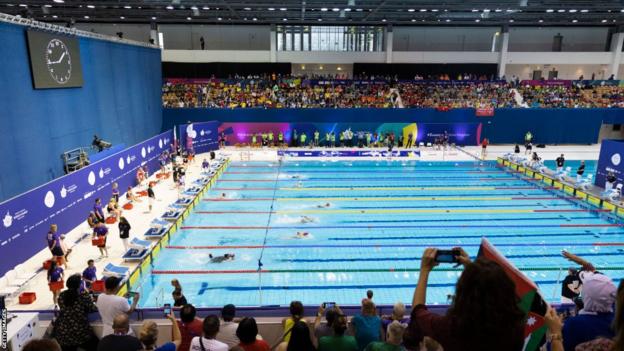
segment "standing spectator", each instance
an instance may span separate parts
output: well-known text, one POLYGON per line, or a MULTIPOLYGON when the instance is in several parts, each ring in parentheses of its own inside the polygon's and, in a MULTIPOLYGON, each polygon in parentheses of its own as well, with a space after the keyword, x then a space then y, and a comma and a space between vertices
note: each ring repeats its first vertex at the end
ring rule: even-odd
POLYGON ((617 179, 615 175, 612 171, 609 171, 606 177, 605 188, 606 191, 613 189, 614 186, 617 179))
POLYGON ((524 343, 525 314, 518 308, 518 298, 515 293, 515 284, 497 263, 480 258, 473 263, 463 249, 459 248, 460 254, 456 259, 465 267, 456 285, 454 301, 445 314, 441 316, 430 312, 425 305, 427 284, 430 272, 438 263, 435 258, 438 249, 428 248, 423 254, 419 279, 413 296, 411 319, 404 340, 406 347, 416 348, 424 335, 428 336, 440 343, 445 351, 460 351, 467 350, 494 351, 500 350, 517 351, 522 350, 524 343))
POLYGON ((484 138, 481 143, 482 150, 481 155, 484 160, 487 155, 487 147, 489 144, 489 140, 486 138, 484 138))
POLYGON ((155 194, 153 190, 153 185, 151 182, 148 186, 147 192, 148 200, 149 212, 153 211, 152 210, 153 205, 155 201, 155 194))
POLYGON ((93 259, 89 259, 87 263, 88 263, 88 267, 84 269, 82 275, 82 279, 87 289, 90 290, 92 285, 97 279, 97 269, 95 266, 94 261, 93 259))
POLYGON ((93 230, 93 234, 92 239, 96 239, 97 238, 101 240, 100 244, 97 245, 98 248, 100 252, 100 258, 108 257, 108 253, 106 245, 107 237, 108 233, 108 229, 104 223, 100 222, 98 222, 98 223, 93 230))
POLYGON ((49 288, 53 295, 53 299, 54 305, 57 305, 58 299, 59 294, 62 289, 64 280, 64 270, 60 267, 58 267, 57 263, 54 259, 51 263, 47 273, 47 277, 49 288))
POLYGON ((556 167, 557 165, 556 171, 558 172, 562 172, 564 167, 565 161, 564 154, 561 154, 556 160, 556 167))
POLYGON ((174 288, 174 292, 173 290, 172 295, 174 302, 174 306, 177 307, 183 306, 187 304, 187 300, 183 294, 181 285, 178 280, 179 279, 172 279, 171 284, 174 288))
POLYGON ((206 49, 205 48, 205 41, 203 36, 201 36, 199 40, 200 42, 201 51, 202 50, 206 49))
POLYGON ((381 330, 382 326, 380 317, 376 315, 375 304, 369 299, 363 299, 362 304, 361 313, 354 316, 351 321, 352 326, 354 329, 354 335, 358 345, 358 350, 363 351, 369 343, 375 341, 381 341, 381 330))
POLYGON ((562 283, 561 303, 573 304, 575 299, 580 296, 582 288, 582 283, 580 279, 578 270, 569 267, 568 271, 568 275, 564 279, 562 283))
POLYGON ((236 331, 238 327, 238 323, 234 322, 236 311, 236 307, 232 304, 228 304, 223 307, 221 311, 221 316, 222 320, 220 324, 219 331, 216 337, 217 340, 227 344, 229 348, 239 344, 240 342, 236 335, 236 331))
POLYGON ((217 351, 226 351, 229 349, 228 345, 217 340, 215 338, 219 331, 220 325, 219 318, 215 315, 209 315, 204 319, 203 324, 203 337, 196 337, 192 339, 191 344, 190 351, 202 351, 206 350, 217 351))
POLYGON ((129 239, 131 226, 126 218, 127 217, 121 216, 119 219, 118 230, 119 228, 119 235, 122 241, 124 248, 124 252, 128 252, 129 248, 128 239, 129 239))
POLYGON ((52 224, 46 238, 47 238, 48 247, 53 257, 52 260, 56 262, 61 265, 63 265, 67 268, 65 257, 65 253, 62 248, 61 235, 58 231, 58 228, 56 224, 52 224))
POLYGON ((282 320, 283 332, 283 338, 282 336, 283 341, 287 343, 290 339, 293 326, 303 318, 304 309, 302 303, 299 301, 291 301, 289 309, 291 316, 282 320))
POLYGON ((270 351, 270 345, 265 341, 261 339, 258 339, 258 328, 255 319, 252 317, 242 319, 238 325, 236 332, 236 336, 240 341, 239 346, 245 351, 270 351))
POLYGON ((172 341, 164 344, 159 347, 155 346, 158 338, 158 325, 153 321, 145 321, 143 324, 139 333, 139 339, 143 345, 145 350, 164 351, 177 351, 181 341, 181 337, 179 328, 172 310, 170 315, 166 317, 172 322, 172 341))
POLYGON ((515 154, 519 154, 520 152, 520 148, 518 144, 516 144, 514 148, 514 152, 515 154))
POLYGON ((132 300, 132 305, 129 305, 127 299, 121 296, 116 296, 116 290, 120 282, 119 278, 115 277, 108 277, 105 281, 105 293, 99 295, 96 304, 100 314, 103 326, 102 337, 113 333, 112 325, 113 323, 113 319, 119 314, 124 313, 128 315, 132 314, 135 310, 140 297, 140 293, 136 292, 132 294, 133 302, 132 300))
POLYGON ((303 321, 297 321, 292 327, 290 333, 290 338, 288 342, 284 341, 279 344, 276 350, 279 351, 316 351, 310 336, 310 332, 307 324, 303 321))
POLYGON ((338 306, 333 307, 326 310, 324 304, 321 304, 313 324, 314 326, 314 335, 317 341, 317 344, 319 344, 320 339, 325 336, 330 336, 334 335, 333 323, 338 315, 342 314, 338 306), (325 314, 326 323, 320 323, 324 312, 325 314))
POLYGON ((582 160, 578 168, 576 174, 577 172, 577 179, 576 177, 577 182, 580 182, 584 173, 585 169, 585 162, 583 161, 582 160))
POLYGON ((105 217, 102 206, 101 201, 98 197, 97 199, 96 197, 93 209, 93 211, 98 222, 103 222, 105 221, 105 217))
POLYGON ((347 323, 346 318, 342 315, 338 315, 333 321, 331 327, 334 335, 327 335, 320 338, 318 350, 321 351, 358 351, 358 345, 356 339, 352 336, 346 336, 344 335, 347 328, 347 323))
POLYGON ((187 304, 182 307, 180 311, 180 319, 177 323, 181 333, 181 343, 178 350, 183 351, 189 351, 192 339, 196 337, 200 337, 202 334, 203 325, 202 320, 196 317, 196 310, 194 306, 190 304, 187 304))
POLYGON ((113 329, 114 333, 103 337, 100 341, 97 351, 135 351, 140 350, 144 347, 136 336, 128 335, 130 328, 128 314, 123 313, 116 316, 113 321, 113 329))
POLYGON ((60 311, 59 315, 55 322, 54 331, 54 336, 61 346, 64 351, 81 349, 87 351, 95 351, 98 346, 98 340, 93 331, 89 321, 89 314, 97 312, 97 309, 90 295, 85 292, 81 292, 82 280, 80 274, 74 274, 67 279, 67 289, 61 293, 58 299, 60 311))
POLYGON ((387 341, 385 342, 378 341, 372 342, 366 347, 365 351, 402 351, 406 349, 402 346, 403 336, 406 326, 396 320, 391 323, 388 326, 387 341))

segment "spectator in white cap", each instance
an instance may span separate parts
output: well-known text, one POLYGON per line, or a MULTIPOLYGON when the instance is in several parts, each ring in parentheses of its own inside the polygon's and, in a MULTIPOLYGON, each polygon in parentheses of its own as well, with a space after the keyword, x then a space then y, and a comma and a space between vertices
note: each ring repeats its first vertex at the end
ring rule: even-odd
POLYGON ((573 351, 580 344, 601 337, 610 339, 614 337, 614 333, 612 326, 614 315, 614 306, 616 298, 617 289, 610 277, 594 271, 584 270, 578 274, 583 284, 582 295, 583 307, 579 312, 577 316, 567 319, 564 324, 562 332, 564 349, 573 351))

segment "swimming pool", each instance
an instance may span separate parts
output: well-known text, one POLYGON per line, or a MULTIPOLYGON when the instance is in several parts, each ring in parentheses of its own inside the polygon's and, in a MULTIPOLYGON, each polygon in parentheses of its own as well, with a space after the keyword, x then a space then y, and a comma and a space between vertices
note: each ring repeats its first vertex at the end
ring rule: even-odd
MULTIPOLYGON (((624 272, 624 255, 616 243, 624 242, 624 230, 601 216, 516 175, 510 174, 490 163, 461 162, 375 161, 287 161, 282 164, 267 162, 232 162, 216 184, 197 206, 154 261, 151 274, 142 277, 135 288, 142 292, 141 307, 156 307, 171 299, 171 278, 179 279, 189 302, 197 306, 210 307, 232 303, 238 306, 287 305, 295 298, 307 305, 316 305, 324 301, 334 301, 342 305, 358 304, 368 288, 374 290, 376 304, 392 304, 399 300, 409 303, 417 280, 422 252, 427 247, 449 248, 460 244, 474 258, 482 235, 486 237, 517 266, 537 283, 548 301, 559 302, 560 284, 570 264, 559 255, 564 248, 583 256, 614 278, 620 278, 624 272), (235 253, 236 259, 230 262, 210 263, 209 254, 235 253), (295 239, 296 231, 309 232, 309 238, 295 239), (301 216, 309 216, 314 222, 301 223, 301 216), (328 202, 331 207, 317 207, 328 202)), ((460 271, 449 265, 440 265, 431 275, 427 299, 430 304, 446 304, 460 271)))

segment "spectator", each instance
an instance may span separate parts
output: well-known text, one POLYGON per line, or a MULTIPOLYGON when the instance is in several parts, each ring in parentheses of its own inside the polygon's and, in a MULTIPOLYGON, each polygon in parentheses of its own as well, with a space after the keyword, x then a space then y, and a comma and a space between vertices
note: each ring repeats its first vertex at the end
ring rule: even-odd
POLYGON ((164 344, 159 347, 155 346, 158 338, 158 325, 153 321, 145 321, 143 324, 139 333, 139 338, 145 350, 164 351, 176 351, 180 345, 181 339, 180 331, 172 311, 168 318, 172 324, 172 341, 164 344))
POLYGON ((389 326, 393 321, 397 321, 402 324, 406 326, 409 324, 410 319, 405 317, 405 311, 406 313, 405 305, 401 302, 396 302, 393 307, 392 315, 388 316, 382 316, 382 331, 384 336, 383 340, 387 339, 386 338, 387 332, 389 326))
POLYGON ((172 279, 171 284, 174 288, 174 292, 173 290, 172 295, 174 302, 174 306, 177 307, 183 306, 187 304, 187 300, 183 294, 181 285, 177 279, 172 279))
POLYGON ((299 301, 291 301, 289 309, 291 316, 282 320, 283 331, 284 333, 282 337, 283 341, 287 343, 289 342, 291 336, 291 332, 294 325, 298 322, 302 320, 304 312, 303 304, 299 301))
POLYGON ((116 316, 113 321, 113 329, 114 333, 102 338, 98 346, 98 351, 136 351, 142 349, 142 345, 138 338, 134 336, 128 335, 130 328, 128 314, 123 313, 116 316))
POLYGON ((325 309, 325 304, 321 304, 313 324, 314 326, 314 335, 316 339, 318 344, 321 338, 325 336, 330 336, 334 335, 333 323, 334 323, 336 317, 342 314, 342 313, 337 305, 332 308, 325 309), (325 323, 320 323, 324 312, 326 321, 325 323))
POLYGON ((599 337, 603 337, 611 339, 615 336, 612 327, 614 316, 613 306, 616 300, 617 289, 609 277, 596 272, 583 271, 579 275, 583 284, 582 296, 583 302, 583 307, 576 316, 567 319, 564 323, 562 333, 564 346, 565 350, 575 350, 576 346, 599 337))
POLYGON ((277 347, 276 351, 316 351, 310 336, 310 331, 307 324, 303 320, 299 320, 295 322, 290 331, 290 338, 288 342, 286 341, 281 342, 277 347))
POLYGON ((190 348, 191 342, 193 338, 198 337, 202 335, 203 327, 203 321, 196 317, 196 310, 194 306, 190 304, 187 304, 182 307, 180 311, 180 319, 177 323, 181 333, 181 343, 178 350, 183 351, 188 351, 190 348))
POLYGON ((376 311, 374 303, 369 299, 363 299, 362 304, 361 313, 354 316, 351 321, 352 326, 354 330, 354 335, 358 345, 358 350, 364 350, 370 342, 381 340, 381 332, 382 326, 380 317, 376 315, 376 311))
POLYGON ((238 323, 234 322, 234 318, 236 313, 236 307, 232 304, 228 304, 223 307, 221 311, 221 321, 218 334, 217 333, 216 339, 228 345, 229 348, 239 344, 240 342, 236 334, 238 323))
POLYGON ((58 342, 53 339, 32 339, 23 346, 22 351, 62 351, 61 347, 59 346, 58 342))
POLYGON ((405 350, 401 344, 402 344, 404 329, 405 331, 406 326, 402 324, 399 321, 395 320, 388 325, 387 340, 386 342, 376 341, 377 342, 372 342, 366 347, 365 351, 401 351, 405 350))
POLYGON ((344 335, 347 328, 347 322, 345 316, 340 314, 334 318, 331 327, 332 327, 333 335, 322 336, 319 340, 319 351, 358 351, 358 345, 356 339, 352 336, 348 336, 344 335))
POLYGON ((562 287, 561 300, 562 303, 573 304, 575 299, 580 296, 581 291, 582 287, 582 283, 579 277, 579 271, 574 268, 568 268, 568 275, 564 279, 562 283, 562 287))
MULTIPOLYGON (((236 336, 240 341, 239 346, 245 351, 270 351, 270 345, 265 341, 261 339, 258 339, 258 328, 255 320, 252 316, 248 318, 243 318, 238 325, 236 332, 236 336)), ((234 350, 233 346, 230 350, 234 350)))
POLYGON ((139 292, 131 293, 133 300, 130 306, 126 298, 116 295, 116 289, 118 288, 120 281, 118 277, 108 277, 105 281, 105 292, 98 296, 97 302, 96 304, 100 314, 103 326, 102 336, 106 336, 113 333, 112 324, 115 317, 121 313, 132 314, 135 310, 140 297, 139 292))
POLYGON ((525 316, 518 306, 518 298, 515 293, 515 284, 497 263, 480 258, 473 263, 463 249, 457 248, 461 252, 457 259, 465 268, 456 285, 454 300, 444 316, 437 315, 429 311, 425 305, 428 279, 431 270, 438 264, 435 259, 437 250, 429 247, 424 253, 421 262, 421 269, 412 304, 411 320, 403 340, 407 347, 417 347, 423 336, 429 336, 441 344, 445 351, 468 350, 478 349, 482 351, 507 350, 512 351, 521 350, 524 343, 523 333, 525 324, 525 316))
POLYGON ((82 281, 80 274, 74 274, 68 278, 66 285, 67 289, 60 294, 58 300, 60 312, 55 324, 54 331, 54 336, 61 346, 64 351, 82 349, 86 351, 95 351, 98 347, 98 340, 91 328, 88 315, 98 311, 91 297, 85 292, 80 292, 82 281))
POLYGON ((219 318, 215 315, 209 315, 204 319, 203 324, 203 337, 196 337, 192 339, 191 344, 190 351, 201 351, 205 350, 218 351, 226 351, 229 349, 228 345, 219 341, 215 339, 219 331, 220 325, 219 318))

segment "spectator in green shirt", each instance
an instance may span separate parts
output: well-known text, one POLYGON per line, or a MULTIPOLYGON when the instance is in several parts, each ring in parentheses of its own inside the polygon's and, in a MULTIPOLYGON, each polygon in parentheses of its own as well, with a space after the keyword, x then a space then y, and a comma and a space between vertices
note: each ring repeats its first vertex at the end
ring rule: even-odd
POLYGON ((382 342, 378 341, 369 343, 365 350, 366 351, 404 351, 405 349, 402 345, 403 334, 405 329, 405 325, 401 324, 400 322, 395 320, 388 327, 388 331, 387 338, 386 342, 382 342))
POLYGON ((334 332, 334 336, 324 336, 320 338, 318 351, 358 351, 358 346, 355 337, 344 335, 347 328, 347 322, 344 315, 339 315, 334 320, 332 327, 334 332))

